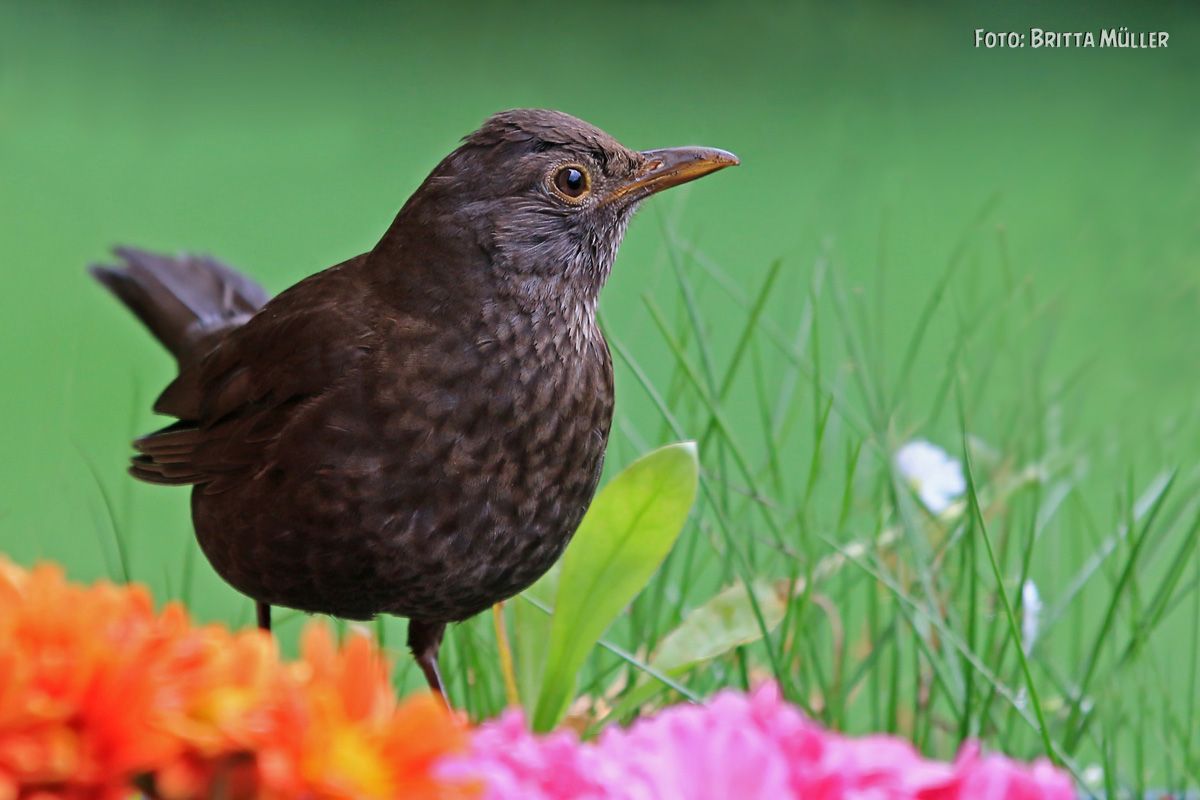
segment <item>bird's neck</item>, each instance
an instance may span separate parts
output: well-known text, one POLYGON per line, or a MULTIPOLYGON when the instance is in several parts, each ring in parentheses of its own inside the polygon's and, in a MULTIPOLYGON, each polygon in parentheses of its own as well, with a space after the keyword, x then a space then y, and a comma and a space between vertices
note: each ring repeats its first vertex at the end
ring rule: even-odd
POLYGON ((549 277, 543 276, 533 279, 514 273, 498 275, 496 282, 495 304, 506 312, 528 320, 534 334, 540 337, 555 340, 561 352, 572 352, 579 354, 589 352, 600 335, 596 315, 599 287, 592 283, 571 279, 567 274, 560 272, 549 277))
POLYGON ((569 254, 539 252, 536 247, 517 250, 498 249, 493 241, 479 240, 470 229, 451 224, 444 216, 432 217, 423 209, 405 207, 367 258, 363 268, 383 299, 412 313, 427 313, 441 318, 462 316, 464 324, 482 318, 520 318, 528 322, 535 334, 557 340, 567 351, 588 352, 600 336, 596 318, 598 297, 610 268, 612 253, 597 253, 583 248, 569 254))

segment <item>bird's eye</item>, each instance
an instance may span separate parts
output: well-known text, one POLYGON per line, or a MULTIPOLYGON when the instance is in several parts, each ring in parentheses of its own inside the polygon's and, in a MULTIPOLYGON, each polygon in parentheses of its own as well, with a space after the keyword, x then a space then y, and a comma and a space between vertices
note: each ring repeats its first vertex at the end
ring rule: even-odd
POLYGON ((552 184, 556 192, 565 198, 571 200, 579 200, 589 191, 590 183, 587 172, 581 167, 576 165, 569 165, 559 168, 553 177, 552 184))

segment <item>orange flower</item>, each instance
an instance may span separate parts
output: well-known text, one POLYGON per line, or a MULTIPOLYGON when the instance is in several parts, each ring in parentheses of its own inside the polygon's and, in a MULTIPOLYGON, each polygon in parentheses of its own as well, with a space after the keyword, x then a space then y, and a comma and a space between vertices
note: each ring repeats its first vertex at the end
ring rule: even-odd
POLYGON ((126 798, 133 783, 163 800, 186 800, 218 794, 232 798, 459 798, 470 788, 435 780, 434 765, 441 757, 465 747, 466 729, 430 696, 419 696, 398 704, 390 686, 387 665, 367 637, 354 636, 339 650, 325 627, 316 624, 305 631, 301 661, 282 663, 272 637, 256 630, 232 633, 218 626, 193 626, 182 608, 172 605, 157 614, 145 589, 102 582, 88 588, 68 583, 57 567, 41 566, 27 572, 0 557, 0 640, 8 643, 0 653, 0 800, 42 797, 126 798))
POLYGON ((336 650, 326 627, 312 626, 305 633, 302 649, 304 659, 293 667, 293 677, 300 689, 298 706, 280 710, 284 717, 297 714, 282 726, 298 735, 281 741, 277 764, 289 764, 293 773, 274 785, 264 772, 264 784, 287 797, 297 784, 331 797, 396 797, 427 798, 444 797, 445 788, 431 777, 435 760, 465 746, 465 732, 431 695, 414 696, 398 707, 387 677, 387 666, 365 636, 353 636, 340 652, 336 650))
POLYGON ((257 798, 328 798, 451 797, 453 789, 433 779, 432 767, 439 757, 463 749, 466 731, 429 695, 416 696, 398 705, 389 684, 386 664, 366 637, 355 636, 338 652, 326 627, 314 624, 305 633, 301 661, 280 666, 268 636, 253 632, 230 637, 200 676, 207 682, 183 691, 193 704, 171 722, 191 746, 183 764, 176 764, 168 774, 188 777, 174 786, 160 784, 160 793, 169 797, 188 797, 219 773, 228 772, 239 754, 255 754, 257 798), (198 770, 190 754, 204 752, 208 760, 198 770))
POLYGON ((0 781, 25 787, 89 787, 103 798, 103 787, 116 786, 128 775, 170 756, 179 745, 153 723, 154 686, 145 680, 145 665, 170 644, 162 626, 173 614, 155 617, 148 594, 140 588, 119 588, 106 583, 87 589, 67 583, 58 567, 40 566, 28 574, 5 562, 0 569, 0 639, 8 643, 0 657, 0 781))

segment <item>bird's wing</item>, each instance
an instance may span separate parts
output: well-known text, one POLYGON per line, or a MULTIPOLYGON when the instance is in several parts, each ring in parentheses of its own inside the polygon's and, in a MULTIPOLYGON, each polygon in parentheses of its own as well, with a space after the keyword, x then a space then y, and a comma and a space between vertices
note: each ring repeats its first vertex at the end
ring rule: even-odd
POLYGON ((179 418, 177 423, 136 440, 132 474, 149 482, 175 484, 205 484, 207 492, 219 492, 265 466, 264 455, 299 409, 317 400, 364 362, 374 345, 375 334, 368 323, 367 296, 353 266, 356 259, 310 277, 273 299, 243 326, 228 333, 203 359, 185 368, 156 401, 155 410, 179 418))

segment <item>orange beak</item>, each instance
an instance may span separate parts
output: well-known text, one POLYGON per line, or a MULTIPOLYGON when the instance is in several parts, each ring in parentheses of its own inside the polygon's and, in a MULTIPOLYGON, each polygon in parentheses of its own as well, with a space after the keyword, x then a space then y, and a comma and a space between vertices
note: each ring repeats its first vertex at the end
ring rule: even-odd
POLYGON ((641 198, 663 190, 686 183, 724 168, 738 165, 740 161, 737 156, 727 151, 714 148, 698 147, 678 147, 643 151, 641 155, 646 159, 645 167, 630 181, 620 186, 609 194, 608 201, 614 201, 635 194, 641 198))

